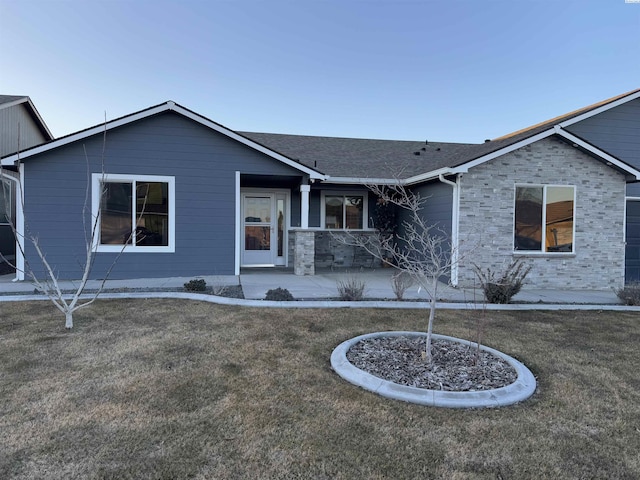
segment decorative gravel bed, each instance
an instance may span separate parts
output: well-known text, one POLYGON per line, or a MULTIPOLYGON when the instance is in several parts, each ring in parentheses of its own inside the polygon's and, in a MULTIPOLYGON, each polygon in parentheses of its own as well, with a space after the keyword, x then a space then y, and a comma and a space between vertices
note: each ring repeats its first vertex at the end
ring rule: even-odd
POLYGON ((455 342, 437 339, 432 341, 433 362, 429 367, 423 359, 423 353, 425 349, 425 337, 394 336, 364 339, 354 344, 347 353, 347 360, 356 367, 378 377, 398 384, 434 390, 457 391, 461 392, 490 390, 506 386, 516 381, 517 374, 514 368, 502 359, 488 352, 455 342))

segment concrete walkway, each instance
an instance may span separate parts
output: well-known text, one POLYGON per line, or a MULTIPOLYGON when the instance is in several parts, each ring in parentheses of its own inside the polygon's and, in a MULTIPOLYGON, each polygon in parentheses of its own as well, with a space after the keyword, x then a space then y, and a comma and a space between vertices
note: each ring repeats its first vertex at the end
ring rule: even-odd
MULTIPOLYGON (((239 276, 202 276, 209 286, 224 285, 241 285, 246 299, 263 300, 267 290, 280 287, 288 289, 296 299, 315 300, 324 300, 337 297, 337 283, 351 278, 364 281, 366 285, 365 299, 396 299, 390 282, 394 269, 376 269, 353 272, 345 271, 322 271, 313 276, 295 276, 290 269, 243 269, 239 276)), ((513 303, 523 303, 562 304, 619 305, 620 301, 612 290, 558 290, 530 289, 525 286, 521 292, 513 298, 513 303)), ((194 277, 174 277, 170 278, 121 280, 110 280, 106 282, 105 292, 113 292, 146 288, 156 290, 175 290, 194 277)), ((446 303, 482 303, 482 293, 480 289, 462 289, 454 288, 442 283, 439 288, 438 301, 446 303)), ((14 275, 0 276, 0 294, 35 294, 34 287, 29 281, 13 282, 14 275)), ((404 299, 428 301, 426 293, 413 286, 405 292, 404 299)), ((78 282, 64 281, 59 283, 62 289, 75 289, 78 282)), ((86 289, 96 289, 100 282, 90 280, 86 289)))

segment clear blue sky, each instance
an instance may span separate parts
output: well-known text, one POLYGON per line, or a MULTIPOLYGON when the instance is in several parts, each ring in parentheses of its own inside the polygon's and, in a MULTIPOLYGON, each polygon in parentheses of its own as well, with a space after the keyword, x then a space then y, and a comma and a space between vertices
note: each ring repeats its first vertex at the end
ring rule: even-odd
POLYGON ((481 142, 607 98, 640 87, 640 3, 627 3, 623 0, 334 0, 82 1, 0 0, 0 93, 29 95, 55 136, 61 136, 102 122, 105 114, 109 120, 171 99, 234 130, 356 137, 465 142, 481 142))

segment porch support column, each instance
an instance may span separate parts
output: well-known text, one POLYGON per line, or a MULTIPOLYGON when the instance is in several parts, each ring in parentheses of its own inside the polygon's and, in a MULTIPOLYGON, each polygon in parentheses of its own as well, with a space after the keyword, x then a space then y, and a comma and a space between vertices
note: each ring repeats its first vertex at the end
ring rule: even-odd
POLYGON ((301 199, 301 221, 300 228, 304 229, 308 229, 309 219, 309 201, 310 185, 300 185, 301 199))

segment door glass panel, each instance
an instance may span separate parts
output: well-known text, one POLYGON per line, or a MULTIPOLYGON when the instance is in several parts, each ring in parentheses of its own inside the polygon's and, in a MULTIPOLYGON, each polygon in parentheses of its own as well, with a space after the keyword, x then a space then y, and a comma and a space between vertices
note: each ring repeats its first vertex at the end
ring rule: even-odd
POLYGON ((245 223, 269 223, 271 220, 271 198, 267 197, 251 197, 247 196, 245 199, 245 223))
POLYGON ((284 199, 278 199, 276 208, 277 224, 277 256, 280 257, 284 256, 284 231, 285 217, 284 206, 285 204, 284 199))
POLYGON ((270 237, 270 226, 245 226, 245 250, 249 251, 264 250, 270 250, 271 246, 270 237))

